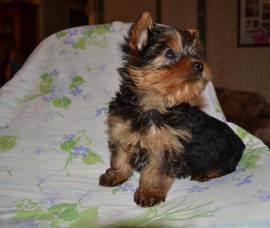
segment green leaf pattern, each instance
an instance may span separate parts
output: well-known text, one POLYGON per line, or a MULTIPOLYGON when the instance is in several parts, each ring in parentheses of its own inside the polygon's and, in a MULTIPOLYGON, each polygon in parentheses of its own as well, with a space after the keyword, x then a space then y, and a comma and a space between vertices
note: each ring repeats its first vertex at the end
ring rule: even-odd
POLYGON ((86 81, 79 75, 75 75, 70 84, 70 88, 73 89, 85 83, 86 81))
POLYGON ((102 161, 101 157, 97 154, 93 152, 89 153, 85 156, 82 159, 83 163, 88 164, 86 165, 91 165, 97 163, 102 163, 102 161))
POLYGON ((61 97, 63 98, 59 98, 53 99, 53 101, 52 102, 55 107, 64 108, 62 109, 67 109, 71 103, 71 99, 69 97, 65 96, 61 97))
POLYGON ((38 92, 36 94, 29 96, 25 96, 25 97, 21 99, 20 98, 18 103, 21 104, 25 103, 26 102, 31 101, 35 99, 46 95, 50 93, 53 87, 54 80, 53 76, 47 73, 43 73, 45 74, 41 74, 39 77, 38 92))
POLYGON ((56 37, 59 39, 67 35, 68 34, 64 31, 61 31, 56 33, 56 37))
POLYGON ((71 95, 75 96, 80 93, 81 89, 80 88, 86 81, 82 76, 77 74, 67 83, 68 89, 65 89, 65 86, 61 86, 57 87, 56 84, 55 79, 55 75, 50 74, 48 73, 44 73, 39 76, 38 91, 36 94, 29 96, 25 96, 25 97, 21 99, 20 98, 18 104, 22 104, 26 102, 31 101, 37 98, 41 97, 50 102, 51 102, 54 107, 63 109, 67 110, 71 104, 72 102, 71 95), (55 94, 55 89, 62 92, 60 93, 64 95, 59 95, 55 94))
MULTIPOLYGON (((107 42, 105 34, 109 32, 110 31, 111 25, 107 24, 103 24, 105 25, 101 25, 85 27, 82 32, 78 32, 77 34, 70 34, 64 30, 57 33, 56 32, 56 37, 59 39, 65 39, 66 43, 71 45, 74 49, 79 50, 85 50, 87 45, 102 47, 106 47, 107 46, 107 42)), ((76 32, 75 28, 73 32, 76 32)))
POLYGON ((64 142, 61 143, 60 147, 61 151, 69 153, 65 163, 65 169, 67 170, 68 166, 72 163, 73 159, 80 157, 82 162, 87 165, 91 165, 99 163, 103 163, 103 161, 100 155, 95 152, 91 149, 91 145, 92 143, 90 139, 86 134, 87 133, 83 130, 75 134, 73 134, 64 137, 64 142))
POLYGON ((50 75, 46 73, 42 75, 41 74, 40 79, 41 79, 39 85, 39 90, 41 94, 46 94, 50 93, 51 89, 52 91, 53 81, 54 81, 53 76, 50 75))
POLYGON ((211 217, 219 209, 212 206, 214 202, 210 202, 198 204, 199 203, 190 202, 185 198, 180 198, 171 203, 167 204, 162 204, 146 210, 146 211, 135 217, 128 219, 121 220, 112 225, 116 227, 142 227, 150 225, 163 224, 167 221, 178 221, 178 223, 185 220, 193 219, 203 217, 211 217))
POLYGON ((240 127, 238 127, 236 131, 236 134, 243 140, 250 134, 244 129, 240 127))
POLYGON ((95 207, 82 208, 79 203, 61 203, 53 205, 46 209, 46 203, 35 202, 27 198, 20 201, 16 202, 15 207, 16 205, 16 215, 11 220, 20 224, 20 222, 31 221, 35 221, 43 227, 88 227, 93 227, 96 222, 98 214, 98 209, 95 207))
POLYGON ((4 152, 8 151, 12 149, 16 146, 17 137, 12 135, 0 135, 0 152, 4 152))
POLYGON ((77 41, 78 42, 73 43, 73 45, 72 46, 76 49, 81 49, 82 50, 86 48, 86 38, 82 38, 77 41))

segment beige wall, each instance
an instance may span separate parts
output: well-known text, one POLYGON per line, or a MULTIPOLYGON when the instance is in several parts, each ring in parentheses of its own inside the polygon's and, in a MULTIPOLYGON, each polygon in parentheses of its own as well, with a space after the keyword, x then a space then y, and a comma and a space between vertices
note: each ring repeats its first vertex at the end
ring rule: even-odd
POLYGON ((213 73, 215 77, 214 82, 216 86, 238 90, 253 91, 260 93, 270 102, 270 47, 257 47, 241 48, 237 47, 237 0, 207 0, 208 7, 207 30, 207 50, 208 60, 212 68, 213 73))

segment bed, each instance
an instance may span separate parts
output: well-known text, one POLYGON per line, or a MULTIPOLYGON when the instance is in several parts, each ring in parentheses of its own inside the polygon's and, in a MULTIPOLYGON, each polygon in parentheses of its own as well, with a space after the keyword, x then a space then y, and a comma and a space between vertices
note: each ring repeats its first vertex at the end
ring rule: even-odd
MULTIPOLYGON (((138 227, 142 226, 163 227, 270 227, 270 151, 261 141, 233 123, 227 123, 239 135, 246 145, 246 149, 237 169, 234 173, 202 183, 186 179, 176 180, 168 195, 166 202, 152 208, 140 208, 133 201, 133 194, 138 183, 139 174, 135 173, 129 181, 118 187, 106 188, 98 185, 99 177, 109 165, 109 155, 107 147, 104 121, 106 117, 107 105, 118 87, 118 75, 116 70, 120 63, 119 45, 130 24, 115 22, 111 24, 77 27, 61 31, 45 39, 35 50, 15 77, 0 90, 0 227, 138 227)), ((216 97, 213 85, 209 83, 202 96, 204 111, 217 118, 226 121, 216 97)))

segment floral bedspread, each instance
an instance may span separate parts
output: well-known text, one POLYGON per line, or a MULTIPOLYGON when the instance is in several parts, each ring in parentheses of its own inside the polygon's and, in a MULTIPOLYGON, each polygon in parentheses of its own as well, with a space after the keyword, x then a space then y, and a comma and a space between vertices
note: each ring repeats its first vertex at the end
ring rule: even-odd
MULTIPOLYGON (((0 90, 0 227, 131 227, 151 225, 160 227, 270 227, 270 151, 261 141, 230 122, 229 124, 243 140, 247 147, 236 172, 207 182, 201 183, 187 179, 176 180, 168 195, 166 202, 152 208, 139 208, 133 201, 133 194, 138 183, 139 174, 135 173, 129 181, 118 187, 106 188, 98 185, 99 177, 109 165, 109 155, 107 147, 104 122, 106 115, 108 102, 118 87, 118 75, 116 70, 120 63, 119 43, 130 25, 119 22, 104 25, 78 27, 58 32, 45 40, 37 47, 23 67, 11 81, 0 90)), ((209 83, 203 95, 205 111, 220 119, 225 120, 211 83, 209 83)))

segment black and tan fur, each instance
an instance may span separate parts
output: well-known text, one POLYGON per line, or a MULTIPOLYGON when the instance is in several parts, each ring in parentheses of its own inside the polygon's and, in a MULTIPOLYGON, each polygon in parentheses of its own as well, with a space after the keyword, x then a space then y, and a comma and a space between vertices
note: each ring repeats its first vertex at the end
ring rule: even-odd
POLYGON ((203 58, 203 51, 201 43, 198 37, 198 32, 193 30, 179 30, 163 25, 153 23, 149 13, 144 13, 132 26, 122 46, 124 65, 118 70, 121 77, 120 89, 110 103, 107 121, 108 144, 111 155, 111 162, 110 167, 100 178, 100 186, 116 186, 122 184, 131 176, 134 169, 141 172, 139 186, 134 195, 135 202, 141 206, 153 206, 164 200, 175 178, 191 176, 194 180, 203 181, 229 173, 234 171, 245 146, 227 125, 207 115, 195 107, 188 104, 198 97, 211 77, 209 69, 203 58))

